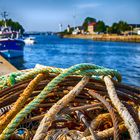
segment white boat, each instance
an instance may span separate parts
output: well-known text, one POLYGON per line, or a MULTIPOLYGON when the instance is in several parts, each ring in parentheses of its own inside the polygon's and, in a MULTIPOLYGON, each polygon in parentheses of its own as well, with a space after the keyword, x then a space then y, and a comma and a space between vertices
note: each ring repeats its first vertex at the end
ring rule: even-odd
POLYGON ((28 37, 24 39, 25 44, 35 44, 36 42, 35 37, 28 37))

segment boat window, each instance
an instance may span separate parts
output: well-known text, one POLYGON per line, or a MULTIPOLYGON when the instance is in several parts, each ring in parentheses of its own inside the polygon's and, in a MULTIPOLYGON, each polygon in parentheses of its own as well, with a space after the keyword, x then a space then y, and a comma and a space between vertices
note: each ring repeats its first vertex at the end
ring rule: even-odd
POLYGON ((4 34, 0 34, 0 39, 9 38, 15 39, 17 37, 17 33, 2 33, 4 34))

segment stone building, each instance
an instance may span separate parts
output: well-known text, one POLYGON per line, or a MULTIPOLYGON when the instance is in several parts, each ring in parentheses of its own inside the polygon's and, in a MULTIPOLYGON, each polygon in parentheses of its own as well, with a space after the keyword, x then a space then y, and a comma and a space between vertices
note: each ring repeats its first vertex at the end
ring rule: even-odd
POLYGON ((95 32, 94 33, 96 22, 92 22, 88 24, 88 30, 89 34, 94 34, 95 32))

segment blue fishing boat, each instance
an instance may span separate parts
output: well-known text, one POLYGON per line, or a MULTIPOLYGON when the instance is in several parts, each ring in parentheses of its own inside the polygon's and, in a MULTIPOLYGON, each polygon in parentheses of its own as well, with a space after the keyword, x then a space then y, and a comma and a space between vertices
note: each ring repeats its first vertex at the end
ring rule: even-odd
POLYGON ((23 52, 25 43, 24 42, 23 40, 20 36, 20 32, 16 31, 12 31, 11 28, 6 26, 6 14, 5 11, 3 15, 5 23, 4 27, 1 27, 0 30, 0 51, 3 56, 7 58, 11 58, 16 57, 23 56, 23 52))

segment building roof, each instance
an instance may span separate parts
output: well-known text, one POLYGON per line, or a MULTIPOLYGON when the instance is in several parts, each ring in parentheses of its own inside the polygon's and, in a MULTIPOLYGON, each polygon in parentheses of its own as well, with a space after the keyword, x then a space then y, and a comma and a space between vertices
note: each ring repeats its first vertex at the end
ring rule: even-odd
POLYGON ((96 22, 92 22, 88 23, 88 26, 95 26, 96 24, 96 22))
POLYGON ((83 26, 77 26, 80 30, 84 29, 83 26))
POLYGON ((129 24, 129 26, 132 26, 134 28, 140 27, 140 24, 129 24))

